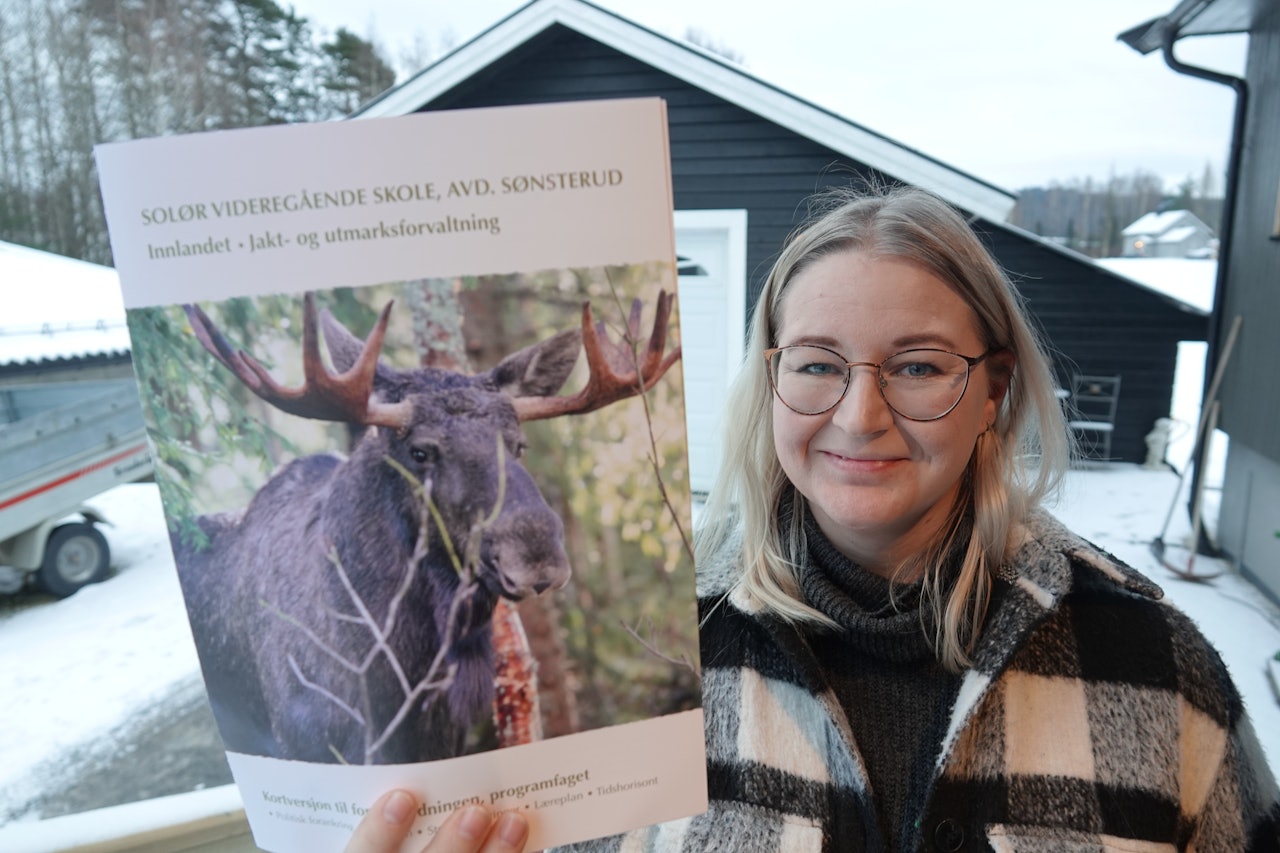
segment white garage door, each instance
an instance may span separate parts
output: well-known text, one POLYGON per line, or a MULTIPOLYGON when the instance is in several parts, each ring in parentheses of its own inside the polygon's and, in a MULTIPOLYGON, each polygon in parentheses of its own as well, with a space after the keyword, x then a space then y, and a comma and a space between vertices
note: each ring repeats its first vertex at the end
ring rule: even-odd
POLYGON ((679 269, 679 306, 692 491, 704 494, 711 486, 720 462, 721 417, 728 385, 741 363, 745 330, 746 264, 745 252, 747 215, 745 210, 715 210, 707 211, 675 211, 675 229, 679 269))

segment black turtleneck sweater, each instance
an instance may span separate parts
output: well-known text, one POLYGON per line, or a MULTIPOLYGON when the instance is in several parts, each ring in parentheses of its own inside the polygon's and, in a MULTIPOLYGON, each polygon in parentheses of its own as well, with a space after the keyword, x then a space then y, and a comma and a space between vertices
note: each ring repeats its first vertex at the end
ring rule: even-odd
POLYGON ((803 561, 801 580, 806 602, 838 623, 840 630, 820 632, 811 638, 812 647, 847 718, 867 771, 880 824, 890 850, 910 850, 918 846, 918 821, 923 810, 927 789, 961 677, 942 668, 920 618, 921 583, 898 585, 891 601, 891 582, 856 566, 831 545, 810 515, 806 514, 807 561, 803 561))

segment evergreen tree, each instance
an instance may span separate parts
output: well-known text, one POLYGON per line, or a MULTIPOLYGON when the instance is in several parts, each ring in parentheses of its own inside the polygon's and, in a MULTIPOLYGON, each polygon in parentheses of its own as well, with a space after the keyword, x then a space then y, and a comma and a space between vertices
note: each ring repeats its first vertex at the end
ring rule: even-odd
POLYGON ((323 45, 322 50, 329 59, 324 87, 332 94, 332 106, 336 112, 351 113, 362 104, 390 87, 395 82, 395 73, 375 45, 362 39, 345 28, 339 28, 330 42, 323 45))

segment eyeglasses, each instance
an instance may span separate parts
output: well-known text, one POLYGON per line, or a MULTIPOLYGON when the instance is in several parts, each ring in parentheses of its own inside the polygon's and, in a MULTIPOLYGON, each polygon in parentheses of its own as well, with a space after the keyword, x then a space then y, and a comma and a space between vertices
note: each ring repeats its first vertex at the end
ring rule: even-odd
POLYGON ((966 391, 970 370, 992 354, 993 349, 973 358, 938 349, 913 349, 894 354, 880 363, 848 362, 839 354, 824 347, 809 345, 796 345, 769 349, 764 352, 772 389, 782 403, 797 413, 808 415, 822 414, 840 404, 850 387, 853 367, 864 366, 876 370, 878 392, 893 411, 910 420, 929 421, 942 418, 956 407, 966 391))

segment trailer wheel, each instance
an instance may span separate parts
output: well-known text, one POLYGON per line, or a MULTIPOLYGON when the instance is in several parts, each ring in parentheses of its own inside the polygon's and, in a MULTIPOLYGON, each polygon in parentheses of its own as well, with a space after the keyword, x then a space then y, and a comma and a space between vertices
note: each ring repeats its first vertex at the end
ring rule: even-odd
POLYGON ((49 537, 42 566, 37 572, 37 580, 43 589, 53 595, 64 598, 71 595, 85 585, 103 580, 106 575, 110 557, 107 543, 103 535, 90 523, 71 523, 55 528, 49 537))

